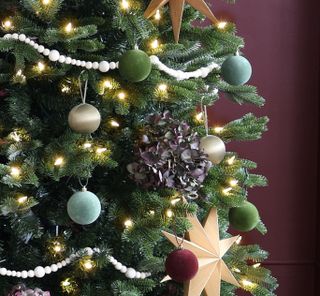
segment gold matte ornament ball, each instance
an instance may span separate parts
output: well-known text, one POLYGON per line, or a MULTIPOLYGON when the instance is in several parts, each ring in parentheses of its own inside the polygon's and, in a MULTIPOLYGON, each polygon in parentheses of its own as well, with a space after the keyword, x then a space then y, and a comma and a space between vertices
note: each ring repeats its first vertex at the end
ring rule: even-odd
POLYGON ((68 122, 71 129, 77 133, 88 134, 95 132, 99 127, 101 122, 101 116, 98 110, 93 106, 89 104, 84 103, 76 106, 70 111, 68 118, 68 122))
POLYGON ((226 148, 225 143, 218 137, 213 135, 209 135, 204 137, 200 140, 200 150, 204 152, 204 153, 208 155, 208 159, 214 164, 218 164, 224 159, 226 152, 226 148))

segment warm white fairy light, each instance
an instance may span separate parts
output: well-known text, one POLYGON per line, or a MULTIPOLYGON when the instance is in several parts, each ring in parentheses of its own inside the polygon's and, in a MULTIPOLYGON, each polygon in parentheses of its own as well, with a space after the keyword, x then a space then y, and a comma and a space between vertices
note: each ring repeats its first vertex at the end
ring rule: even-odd
POLYGON ((240 237, 236 240, 236 244, 239 245, 240 244, 242 240, 242 236, 238 236, 240 237))
POLYGON ((261 263, 257 263, 251 266, 254 268, 257 268, 261 266, 261 263))
POLYGON ((161 19, 161 13, 159 9, 158 9, 155 14, 154 17, 156 21, 157 19, 157 21, 161 19))
POLYGON ((230 157, 227 161, 227 162, 229 165, 233 165, 234 162, 236 157, 234 156, 230 157))
POLYGON ((43 72, 45 69, 45 64, 42 62, 38 62, 37 67, 39 71, 39 72, 43 72))
POLYGON ((125 0, 121 0, 121 1, 120 5, 123 10, 128 10, 130 8, 130 4, 129 1, 125 0))
POLYGON ((28 200, 28 196, 22 196, 17 199, 17 200, 19 204, 23 204, 28 200))
POLYGON ((224 195, 229 195, 232 190, 232 189, 233 188, 229 187, 222 190, 222 191, 224 195))
POLYGON ((171 200, 171 204, 173 205, 176 205, 181 199, 182 198, 175 198, 171 200))
POLYGON ((73 25, 70 21, 66 26, 65 24, 64 31, 67 33, 71 33, 72 32, 74 28, 73 29, 73 25))
POLYGON ((246 279, 244 279, 240 282, 242 283, 244 287, 251 288, 252 288, 257 284, 255 284, 252 282, 246 279))
POLYGON ((61 282, 61 285, 65 287, 72 285, 71 284, 70 280, 69 279, 65 279, 65 280, 61 282))
POLYGON ((196 114, 195 117, 196 121, 201 122, 203 121, 204 116, 203 112, 200 112, 196 114))
POLYGON ((222 132, 224 128, 222 127, 215 127, 214 130, 215 133, 221 133, 222 132))
POLYGON ((239 181, 235 179, 231 179, 229 182, 230 186, 234 187, 238 185, 239 181))
POLYGON ((120 100, 124 100, 126 98, 126 94, 124 92, 120 92, 119 94, 118 92, 118 99, 120 100))
POLYGON ((63 157, 57 157, 55 160, 54 164, 55 166, 59 166, 63 165, 64 161, 63 157))
POLYGON ((232 270, 237 273, 240 273, 241 272, 240 269, 236 268, 235 266, 232 270))
POLYGON ((154 210, 150 210, 149 213, 149 214, 153 216, 154 214, 155 216, 155 211, 154 210))
POLYGON ((133 225, 133 221, 130 219, 126 219, 128 220, 125 220, 124 225, 126 229, 127 227, 127 229, 132 227, 133 225))
POLYGON ((99 154, 101 154, 107 151, 107 148, 103 147, 100 147, 96 149, 96 153, 99 154))
POLYGON ((169 209, 166 211, 166 215, 168 218, 172 218, 174 214, 172 210, 170 209, 169 209))
POLYGON ((158 39, 156 39, 152 41, 150 45, 152 49, 157 49, 159 47, 159 43, 158 39))
POLYGON ((228 23, 225 21, 220 21, 217 25, 218 28, 223 30, 224 29, 225 29, 228 23))
POLYGON ((158 87, 158 90, 162 92, 166 92, 168 88, 168 85, 163 83, 164 84, 160 84, 158 87))
POLYGON ((88 271, 92 270, 95 266, 94 262, 90 259, 87 259, 82 262, 83 270, 84 268, 87 272, 88 271))
POLYGON ((6 30, 8 30, 12 29, 13 25, 11 20, 7 19, 8 20, 4 20, 2 23, 2 27, 6 30))
POLYGON ((20 168, 16 167, 11 167, 10 173, 12 177, 19 177, 21 173, 21 172, 20 168))
POLYGON ((85 142, 83 145, 84 148, 87 149, 91 148, 92 147, 92 143, 88 142, 85 142))
POLYGON ((51 0, 42 0, 42 4, 45 5, 49 5, 51 2, 51 0))
POLYGON ((59 253, 62 251, 62 245, 61 247, 60 243, 57 243, 53 248, 54 252, 59 253))
POLYGON ((111 120, 110 123, 111 126, 114 127, 120 127, 120 125, 117 121, 113 120, 111 120))
POLYGON ((113 86, 110 80, 106 80, 103 82, 103 86, 108 89, 112 89, 113 87, 113 86))

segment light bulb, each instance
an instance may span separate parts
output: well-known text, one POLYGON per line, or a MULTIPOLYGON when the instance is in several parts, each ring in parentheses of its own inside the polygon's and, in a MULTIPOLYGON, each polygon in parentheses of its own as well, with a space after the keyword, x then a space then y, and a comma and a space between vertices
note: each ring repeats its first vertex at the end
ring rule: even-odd
POLYGON ((174 198, 176 199, 172 199, 171 202, 172 205, 175 205, 182 199, 178 198, 174 198))
POLYGON ((242 240, 242 236, 238 236, 240 237, 236 240, 236 244, 239 245, 240 244, 242 240))
POLYGON ((121 1, 120 5, 123 10, 128 10, 130 7, 129 1, 125 0, 121 0, 121 1))
POLYGON ((230 166, 231 165, 234 163, 236 157, 235 156, 233 156, 231 157, 227 160, 227 162, 230 166))
POLYGON ((2 22, 2 27, 6 30, 8 30, 12 29, 13 25, 11 20, 8 19, 2 22))
POLYGON ((218 28, 222 30, 225 29, 228 23, 225 21, 220 21, 217 25, 218 28))
POLYGON ((215 133, 221 133, 222 132, 224 128, 222 127, 215 127, 214 130, 215 133))
POLYGON ((239 181, 235 179, 233 179, 229 181, 230 186, 234 187, 238 185, 239 181))
POLYGON ((126 98, 126 94, 124 92, 120 92, 118 95, 118 97, 120 100, 124 100, 126 98))
POLYGON ((195 117, 196 121, 200 122, 204 121, 203 120, 204 115, 203 112, 199 112, 199 113, 195 115, 195 117))
POLYGON ((15 177, 19 177, 21 173, 21 170, 17 167, 11 167, 11 173, 10 171, 11 176, 15 177))
POLYGON ((172 210, 170 209, 169 209, 166 211, 166 215, 168 218, 172 218, 174 214, 172 210))
POLYGON ((61 157, 59 157, 55 159, 54 165, 56 166, 60 166, 64 163, 64 159, 61 157))
POLYGON ((222 190, 222 191, 224 195, 229 195, 232 190, 232 189, 233 188, 229 187, 222 190))
POLYGON ((155 14, 154 16, 155 20, 160 20, 161 18, 161 14, 159 9, 158 9, 155 14))
POLYGON ((19 204, 23 204, 28 200, 28 196, 22 196, 17 199, 17 200, 19 204))
POLYGON ((86 149, 88 149, 92 147, 92 143, 88 142, 87 142, 83 144, 83 147, 86 149))
POLYGON ((71 284, 69 280, 70 279, 65 279, 65 280, 61 282, 61 285, 65 287, 72 285, 71 284))
POLYGON ((56 244, 53 248, 54 252, 59 253, 61 252, 62 248, 60 244, 56 244))
POLYGON ((254 288, 253 287, 257 284, 255 284, 252 282, 246 279, 244 279, 241 281, 244 287, 254 288))
POLYGON ((154 210, 150 210, 149 213, 149 214, 153 216, 154 214, 155 216, 155 211, 154 210))
POLYGON ((69 93, 71 89, 69 86, 65 85, 63 85, 61 89, 61 92, 64 93, 69 93))
POLYGON ((73 30, 73 25, 70 21, 64 28, 65 32, 67 33, 71 33, 73 30))
POLYGON ((49 5, 51 2, 51 0, 42 0, 42 4, 45 5, 49 5))
POLYGON ((237 273, 240 273, 241 272, 240 269, 236 268, 233 268, 233 271, 237 273))
POLYGON ((103 83, 103 85, 105 88, 112 89, 113 88, 112 84, 110 80, 105 80, 103 83))
POLYGON ((167 91, 168 87, 166 84, 161 84, 158 86, 158 90, 162 92, 163 92, 167 91))
POLYGON ((157 49, 159 46, 159 42, 156 38, 154 41, 152 41, 150 45, 152 49, 157 49))
POLYGON ((132 227, 133 225, 133 221, 131 219, 127 219, 124 223, 125 228, 127 228, 127 229, 132 227))
POLYGON ((90 259, 85 259, 87 260, 84 260, 81 264, 83 268, 86 271, 88 271, 92 270, 95 266, 94 262, 90 259))
POLYGON ((110 123, 111 126, 114 127, 120 127, 120 125, 117 121, 113 120, 111 120, 110 123))
POLYGON ((257 268, 261 266, 261 263, 257 263, 252 266, 253 268, 257 268))
POLYGON ((107 151, 107 148, 103 147, 100 147, 96 149, 97 154, 101 154, 107 151))
POLYGON ((37 66, 39 71, 41 72, 45 70, 45 64, 41 62, 38 62, 37 66))

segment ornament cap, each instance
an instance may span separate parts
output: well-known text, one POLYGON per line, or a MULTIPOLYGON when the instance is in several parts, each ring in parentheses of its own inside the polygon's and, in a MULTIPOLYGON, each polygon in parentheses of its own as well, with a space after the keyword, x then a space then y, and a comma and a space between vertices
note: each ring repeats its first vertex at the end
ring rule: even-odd
POLYGON ((87 192, 87 188, 84 186, 81 191, 83 192, 87 192))

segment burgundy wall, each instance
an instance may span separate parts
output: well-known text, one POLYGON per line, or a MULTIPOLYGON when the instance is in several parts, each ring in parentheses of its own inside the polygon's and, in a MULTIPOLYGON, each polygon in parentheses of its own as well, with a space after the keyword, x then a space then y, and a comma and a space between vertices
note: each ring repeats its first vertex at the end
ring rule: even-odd
POLYGON ((246 39, 245 55, 252 61, 254 73, 251 83, 259 87, 260 92, 267 100, 266 106, 261 109, 249 106, 238 106, 224 98, 210 110, 211 124, 222 123, 238 118, 248 112, 253 112, 257 115, 268 115, 271 120, 269 131, 260 142, 229 144, 228 149, 239 152, 241 156, 256 161, 259 165, 258 172, 266 175, 269 180, 269 187, 260 189, 251 190, 249 197, 258 207, 264 222, 268 225, 269 233, 264 237, 256 232, 245 235, 245 242, 256 242, 271 253, 268 264, 279 281, 280 287, 275 294, 282 296, 320 295, 320 291, 316 292, 316 279, 320 280, 316 265, 317 225, 318 195, 317 197, 318 139, 319 62, 318 58, 319 42, 319 16, 316 1, 286 0, 238 0, 237 5, 227 5, 218 0, 211 0, 215 14, 220 18, 233 21, 237 24, 240 35, 246 39))

